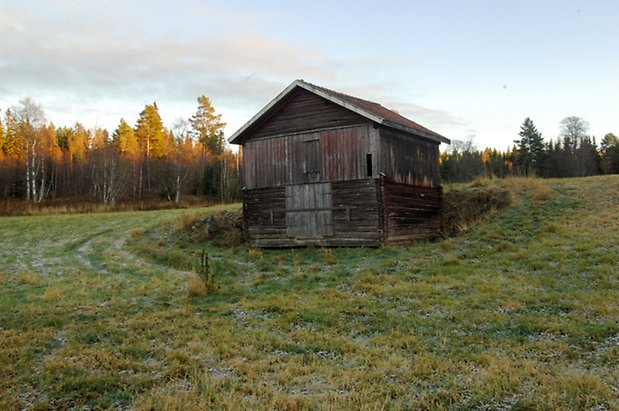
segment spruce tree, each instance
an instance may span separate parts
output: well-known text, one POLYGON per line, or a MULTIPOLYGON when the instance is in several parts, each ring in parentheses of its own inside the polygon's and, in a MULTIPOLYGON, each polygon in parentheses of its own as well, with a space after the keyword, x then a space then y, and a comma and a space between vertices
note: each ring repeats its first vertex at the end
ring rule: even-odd
POLYGON ((601 164, 602 172, 606 174, 619 173, 619 138, 615 134, 611 133, 607 133, 603 138, 601 142, 600 155, 601 153, 601 164))
POLYGON ((521 131, 519 132, 520 140, 515 140, 517 151, 516 161, 520 169, 521 174, 528 175, 535 173, 539 175, 543 174, 545 161, 544 144, 542 135, 537 129, 530 118, 527 117, 521 126, 521 131))

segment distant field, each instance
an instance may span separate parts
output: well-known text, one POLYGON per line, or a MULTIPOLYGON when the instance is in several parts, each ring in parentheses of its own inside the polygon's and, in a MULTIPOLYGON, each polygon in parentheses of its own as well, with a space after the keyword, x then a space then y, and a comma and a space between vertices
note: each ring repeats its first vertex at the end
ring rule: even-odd
POLYGON ((492 215, 463 235, 434 243, 372 249, 339 249, 253 250, 235 243, 233 234, 204 243, 205 234, 196 217, 227 208, 0 218, 0 402, 2 409, 119 408, 184 410, 213 408, 234 409, 423 409, 460 408, 483 409, 619 409, 619 176, 574 179, 483 181, 464 188, 477 189, 496 184, 513 192, 514 205, 492 215), (209 252, 217 293, 207 296, 191 269, 205 246, 209 252))

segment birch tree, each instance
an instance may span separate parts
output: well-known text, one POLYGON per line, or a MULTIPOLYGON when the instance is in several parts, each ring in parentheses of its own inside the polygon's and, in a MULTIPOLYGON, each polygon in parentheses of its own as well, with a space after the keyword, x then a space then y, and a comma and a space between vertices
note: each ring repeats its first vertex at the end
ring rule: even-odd
POLYGON ((18 122, 18 131, 23 148, 25 164, 26 196, 27 201, 40 202, 46 197, 46 183, 45 179, 41 180, 42 164, 41 138, 40 134, 41 128, 45 122, 45 116, 43 110, 40 105, 28 97, 20 101, 18 106, 12 107, 18 122))

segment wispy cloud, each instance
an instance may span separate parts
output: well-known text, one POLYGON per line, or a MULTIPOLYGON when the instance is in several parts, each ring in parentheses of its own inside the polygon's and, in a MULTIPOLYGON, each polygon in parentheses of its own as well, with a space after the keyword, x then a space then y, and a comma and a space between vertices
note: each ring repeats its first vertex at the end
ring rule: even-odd
MULTIPOLYGON (((223 30, 224 26, 217 18, 224 18, 225 11, 209 9, 210 19, 202 24, 213 24, 210 30, 187 31, 170 20, 170 26, 155 17, 152 10, 119 1, 106 2, 97 8, 84 7, 80 2, 60 1, 51 3, 36 2, 4 7, 0 12, 0 56, 0 105, 10 105, 27 95, 43 101, 46 111, 78 119, 82 113, 97 113, 97 118, 105 125, 113 124, 129 110, 138 113, 143 104, 156 100, 178 105, 192 105, 198 95, 207 94, 221 107, 231 110, 258 109, 295 78, 303 78, 346 91, 350 89, 367 98, 367 91, 373 89, 380 98, 389 95, 389 91, 370 79, 369 71, 394 63, 390 60, 369 59, 362 62, 335 58, 313 49, 272 39, 251 28, 257 18, 250 16, 225 14, 227 21, 246 28, 242 30, 223 30), (33 12, 27 7, 37 7, 33 12)), ((399 101, 381 100, 384 105, 392 104, 404 114, 432 123, 455 124, 459 122, 446 113, 399 101)), ((189 13, 184 15, 180 24, 195 25, 200 23, 189 13)), ((201 2, 185 1, 178 7, 205 7, 201 2)))

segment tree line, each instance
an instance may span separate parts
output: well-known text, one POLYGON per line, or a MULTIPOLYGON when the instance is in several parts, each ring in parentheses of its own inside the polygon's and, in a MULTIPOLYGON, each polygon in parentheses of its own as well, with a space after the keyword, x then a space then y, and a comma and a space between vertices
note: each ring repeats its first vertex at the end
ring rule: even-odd
POLYGON ((605 134, 598 147, 595 137, 589 136, 589 125, 583 118, 572 116, 562 120, 560 124, 560 136, 555 140, 545 141, 530 118, 525 119, 512 148, 504 151, 488 148, 481 150, 476 148, 471 138, 463 141, 456 140, 452 141, 451 149, 440 154, 440 170, 443 181, 462 182, 481 177, 532 176, 547 177, 578 177, 605 174, 619 174, 619 138, 613 133, 605 134))
POLYGON ((22 99, 19 104, 6 110, 0 121, 0 198, 21 198, 33 203, 39 203, 53 199, 69 199, 75 201, 95 201, 109 206, 123 200, 145 200, 161 198, 178 203, 184 195, 204 196, 216 201, 234 201, 240 197, 239 156, 225 145, 223 131, 225 124, 206 96, 197 98, 198 106, 195 114, 187 120, 179 119, 170 128, 164 127, 156 102, 145 106, 134 127, 122 119, 111 135, 101 128, 88 129, 78 122, 73 127, 55 127, 53 123, 47 121, 42 107, 30 98, 22 99))
MULTIPOLYGON (((196 113, 187 120, 179 119, 169 128, 164 126, 156 102, 145 106, 134 126, 130 126, 123 118, 111 135, 101 128, 88 129, 78 122, 73 127, 57 127, 47 121, 42 107, 28 97, 6 110, 0 120, 0 199, 19 198, 32 203, 41 203, 55 198, 76 201, 95 201, 109 206, 125 200, 151 200, 160 198, 179 203, 185 195, 200 196, 223 203, 240 199, 240 156, 226 146, 223 133, 225 125, 206 96, 199 96, 196 113)), ((488 148, 482 151, 476 148, 472 139, 463 141, 453 140, 450 150, 440 154, 440 169, 443 180, 456 182, 469 181, 478 177, 532 176, 547 177, 572 177, 619 173, 619 138, 613 133, 605 134, 598 147, 595 137, 589 136, 589 124, 580 117, 571 116, 560 121, 560 137, 546 142, 529 117, 525 119, 512 148, 504 151, 488 148)))

